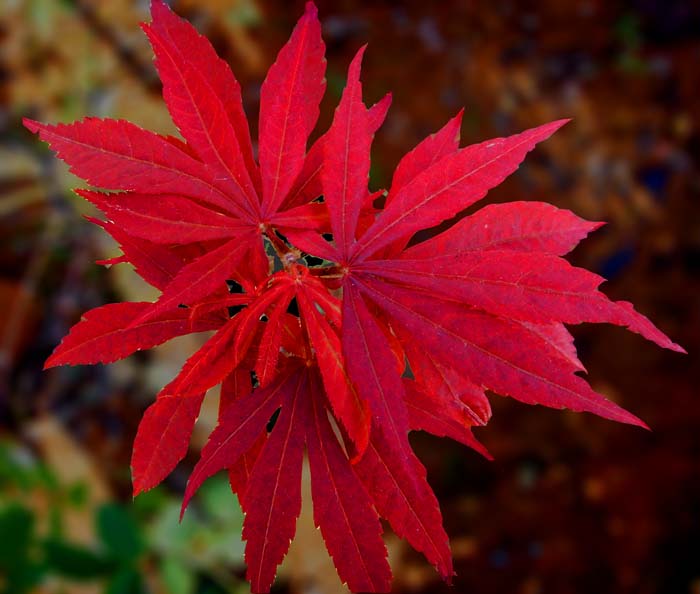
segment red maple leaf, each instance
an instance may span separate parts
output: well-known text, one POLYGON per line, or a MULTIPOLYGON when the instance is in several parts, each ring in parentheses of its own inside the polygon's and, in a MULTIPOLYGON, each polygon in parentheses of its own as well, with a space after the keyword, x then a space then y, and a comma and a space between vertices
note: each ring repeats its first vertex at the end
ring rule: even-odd
POLYGON ((205 39, 158 0, 152 1, 152 23, 143 26, 155 53, 166 103, 184 141, 151 133, 127 122, 89 118, 73 124, 52 126, 25 120, 78 175, 97 187, 121 192, 78 191, 107 215, 99 224, 119 242, 124 254, 110 263, 130 262, 142 277, 163 292, 155 303, 114 303, 88 311, 48 359, 46 366, 110 362, 187 332, 216 331, 144 414, 134 444, 132 466, 135 495, 156 485, 183 459, 205 392, 221 383, 220 416, 188 483, 182 510, 205 479, 225 469, 246 513, 243 534, 252 591, 267 592, 294 535, 301 504, 301 470, 305 449, 310 463, 314 517, 342 580, 354 591, 389 591, 391 576, 379 518, 384 518, 449 581, 454 570, 437 500, 407 439, 410 430, 423 430, 459 441, 489 456, 470 431, 491 418, 487 389, 532 404, 590 412, 615 420, 643 426, 643 422, 595 392, 577 372, 583 371, 565 324, 606 321, 626 327, 665 348, 684 352, 626 302, 611 302, 598 288, 601 278, 561 258, 598 225, 547 204, 523 201, 484 207, 431 239, 410 245, 416 233, 449 220, 479 200, 517 168, 528 152, 565 123, 564 119, 511 136, 459 149, 461 113, 400 160, 389 193, 368 191, 371 143, 389 108, 390 95, 368 110, 363 103, 360 79, 361 49, 350 65, 348 81, 330 129, 306 151, 325 87, 324 45, 315 7, 311 2, 267 75, 261 90, 260 133, 256 160, 236 78, 205 39), (386 199, 380 211, 372 203, 382 193, 386 199))

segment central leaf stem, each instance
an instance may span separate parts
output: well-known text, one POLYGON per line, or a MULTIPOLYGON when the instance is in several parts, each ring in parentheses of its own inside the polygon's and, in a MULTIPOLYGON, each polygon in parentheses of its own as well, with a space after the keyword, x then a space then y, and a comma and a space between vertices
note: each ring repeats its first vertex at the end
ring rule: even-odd
POLYGON ((302 256, 301 252, 297 249, 289 246, 276 234, 274 230, 266 226, 262 229, 265 235, 274 249, 283 265, 285 270, 289 270, 302 256))

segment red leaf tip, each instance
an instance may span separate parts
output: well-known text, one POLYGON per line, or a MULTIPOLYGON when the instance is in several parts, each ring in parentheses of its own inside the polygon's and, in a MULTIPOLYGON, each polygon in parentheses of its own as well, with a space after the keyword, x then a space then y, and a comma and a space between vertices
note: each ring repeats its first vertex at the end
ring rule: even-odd
POLYGON ((665 347, 666 348, 675 352, 682 354, 688 354, 688 353, 683 347, 676 343, 670 342, 670 345, 665 347))
POLYGON ((40 123, 29 118, 25 117, 22 120, 23 125, 30 131, 33 133, 39 132, 43 125, 40 123))
MULTIPOLYGON (((139 484, 139 481, 135 480, 133 481, 132 490, 132 499, 134 499, 140 494, 144 492, 145 490, 142 485, 139 484)), ((133 478, 134 473, 132 468, 131 474, 133 478)))
POLYGON ((368 45, 369 44, 365 44, 360 47, 353 58, 349 67, 348 74, 348 85, 351 81, 354 82, 359 81, 360 78, 361 68, 363 57, 368 45))
POLYGON ((555 131, 559 129, 571 121, 572 121, 572 118, 562 118, 564 119, 555 120, 550 123, 549 126, 555 131))
POLYGON ((55 355, 52 354, 52 355, 48 357, 43 366, 43 370, 47 370, 56 367, 60 365, 59 363, 55 362, 55 355))

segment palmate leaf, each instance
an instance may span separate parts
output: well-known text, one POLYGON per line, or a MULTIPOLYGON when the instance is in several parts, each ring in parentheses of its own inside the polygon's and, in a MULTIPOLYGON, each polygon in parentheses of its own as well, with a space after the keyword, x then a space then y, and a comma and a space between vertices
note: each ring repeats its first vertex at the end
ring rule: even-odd
MULTIPOLYGON (((91 222, 103 228, 119 245, 123 252, 123 257, 116 259, 117 263, 128 262, 133 266, 135 271, 147 282, 162 291, 177 275, 186 263, 183 257, 164 246, 156 244, 148 240, 130 235, 117 225, 109 221, 100 221, 91 217, 85 217, 91 222)), ((150 307, 144 310, 143 315, 150 311, 150 307)), ((106 263, 113 263, 113 261, 107 261, 106 263)))
POLYGON ((366 259, 383 247, 405 236, 438 224, 454 216, 485 196, 489 190, 499 184, 520 165, 526 154, 540 142, 545 140, 569 120, 560 120, 505 138, 500 138, 467 147, 436 161, 433 165, 425 169, 399 190, 374 224, 357 243, 353 251, 354 261, 366 259))
POLYGON ((545 254, 513 252, 504 250, 462 252, 457 255, 448 253, 419 260, 403 259, 397 262, 387 260, 367 262, 355 268, 364 276, 386 279, 407 287, 423 289, 439 300, 464 302, 496 315, 542 324, 557 321, 573 324, 585 322, 607 322, 625 326, 664 347, 679 350, 676 346, 625 302, 613 303, 597 289, 603 279, 597 275, 571 265, 563 259, 545 254))
POLYGON ((168 245, 172 244, 173 237, 177 237, 179 244, 183 244, 214 240, 220 240, 240 236, 245 227, 241 222, 217 212, 199 205, 192 200, 176 195, 159 195, 155 196, 135 193, 106 194, 76 189, 76 193, 97 206, 115 225, 132 237, 144 239, 153 243, 168 245))
MULTIPOLYGON (((229 482, 233 492, 239 495, 239 503, 246 486, 253 468, 267 437, 267 429, 263 428, 253 445, 237 460, 228 467, 229 482)), ((222 381, 219 404, 219 417, 225 414, 226 409, 232 405, 240 398, 249 394, 252 388, 251 374, 246 367, 251 367, 241 365, 222 381)))
MULTIPOLYGON (((304 205, 323 194, 321 176, 326 149, 327 135, 323 134, 311 147, 305 158, 303 167, 297 178, 293 187, 285 201, 284 208, 290 209, 298 205, 304 205)), ((372 134, 380 128, 384 121, 392 101, 390 92, 368 110, 368 125, 372 134)))
POLYGON ((240 96, 240 87, 227 66, 218 59, 207 41, 165 7, 161 1, 153 4, 154 22, 143 27, 151 43, 156 59, 156 64, 163 86, 164 97, 174 122, 189 145, 207 165, 227 192, 236 197, 236 202, 250 215, 260 209, 251 177, 251 171, 256 171, 251 153, 250 141, 240 96), (200 63, 191 60, 190 55, 201 56, 200 63), (212 67, 216 72, 211 76, 212 67))
POLYGON ((324 45, 315 5, 310 3, 268 73, 260 92, 259 163, 255 158, 238 80, 206 39, 159 0, 151 0, 152 22, 143 26, 152 46, 167 106, 183 140, 154 134, 126 122, 89 118, 74 124, 47 125, 25 120, 76 173, 98 189, 77 192, 100 209, 106 220, 89 219, 113 236, 123 253, 104 264, 126 263, 162 293, 157 302, 109 304, 87 312, 48 359, 46 366, 110 362, 189 332, 213 332, 145 412, 135 438, 131 467, 135 494, 156 486, 184 457, 205 393, 220 383, 219 418, 187 483, 182 512, 205 480, 223 470, 246 513, 243 533, 252 592, 268 592, 295 531, 301 505, 301 470, 305 451, 309 460, 314 517, 342 581, 354 592, 388 592, 392 584, 380 519, 425 556, 447 582, 454 576, 449 544, 437 500, 407 436, 418 429, 455 440, 490 458, 472 432, 492 417, 487 390, 527 403, 590 412, 617 421, 644 426, 641 420, 590 389, 566 324, 605 322, 621 325, 670 350, 683 351, 627 302, 612 302, 598 289, 603 279, 561 258, 602 223, 584 221, 569 211, 535 201, 486 206, 419 244, 414 235, 449 220, 477 202, 519 167, 526 155, 565 123, 563 119, 510 136, 459 148, 462 111, 400 160, 388 192, 368 189, 371 144, 391 105, 390 94, 368 109, 363 102, 360 75, 364 46, 350 63, 347 83, 330 127, 307 149, 325 87, 324 45))
POLYGON ((86 312, 80 322, 74 326, 46 362, 45 368, 66 364, 82 364, 109 363, 125 357, 139 350, 148 349, 180 335, 187 334, 196 330, 200 331, 214 329, 218 326, 216 320, 199 322, 194 329, 187 310, 181 309, 175 310, 155 319, 134 325, 131 324, 152 306, 148 302, 125 302, 105 305, 86 312))
POLYGON ((453 118, 439 131, 423 140, 411 151, 404 156, 398 164, 393 176, 391 189, 384 208, 395 198, 399 189, 405 186, 425 169, 433 165, 443 157, 457 151, 459 147, 460 131, 462 121, 463 109, 453 118))
POLYGON ((39 134, 61 158, 69 164, 73 173, 97 187, 138 191, 151 194, 170 193, 186 196, 205 204, 237 216, 244 215, 244 211, 220 186, 215 177, 202 162, 194 158, 168 139, 137 127, 129 122, 118 120, 102 120, 94 117, 70 125, 60 124, 55 126, 45 125, 25 119, 25 124, 30 130, 39 134))
POLYGON ((276 61, 271 67, 261 88, 259 155, 262 178, 262 207, 266 217, 274 214, 285 199, 303 166, 307 140, 318 119, 320 102, 325 90, 325 46, 321 38, 321 30, 316 7, 309 1, 305 12, 295 28, 289 41, 279 53, 276 61))
POLYGON ((314 345, 316 359, 329 401, 337 418, 359 451, 363 451, 366 447, 369 439, 370 421, 370 413, 368 403, 361 397, 349 378, 342 350, 341 339, 339 335, 341 314, 340 307, 328 293, 320 282, 311 280, 297 292, 297 299, 305 324, 310 342, 314 345))
POLYGON ((440 317, 434 315, 435 304, 432 299, 399 287, 375 281, 372 286, 364 285, 363 290, 376 301, 396 324, 402 327, 407 334, 420 336, 424 345, 430 347, 436 358, 445 365, 464 374, 476 383, 502 395, 507 395, 527 403, 591 412, 610 419, 641 425, 642 421, 592 390, 584 380, 573 373, 575 367, 550 353, 552 348, 540 335, 513 321, 459 305, 446 302, 440 304, 440 317))
POLYGON ((248 567, 247 576, 253 592, 265 592, 269 590, 275 577, 277 567, 286 554, 296 531, 296 522, 301 510, 301 475, 304 450, 304 433, 299 429, 303 422, 304 399, 308 397, 307 374, 298 372, 290 378, 287 391, 280 403, 281 409, 275 423, 275 429, 267 439, 251 472, 241 504, 246 513, 242 535, 247 542, 245 558, 248 567))
MULTIPOLYGON (((175 61, 175 65, 180 64, 187 70, 191 68, 200 73, 211 73, 206 78, 207 92, 211 101, 220 102, 233 129, 236 137, 236 144, 242 153, 247 171, 259 193, 260 187, 259 173, 255 162, 248 123, 243 107, 240 85, 226 62, 219 57, 206 37, 199 35, 191 24, 173 13, 161 0, 154 0, 151 6, 153 21, 150 26, 150 30, 169 51, 175 61)), ((174 107, 166 100, 171 113, 174 107)), ((178 85, 176 77, 171 84, 178 85)), ((245 173, 239 171, 240 176, 245 173)))
POLYGON ((212 432, 207 443, 203 449, 201 458, 190 476, 182 505, 183 513, 193 495, 206 479, 237 461, 242 455, 252 447, 276 410, 280 407, 281 403, 292 391, 298 376, 288 372, 277 377, 275 382, 262 389, 251 392, 237 399, 222 411, 217 428, 212 432))
POLYGON ((366 195, 370 164, 370 151, 372 136, 369 127, 367 110, 362 102, 362 88, 359 80, 361 63, 365 48, 363 47, 355 56, 349 68, 347 84, 330 129, 325 138, 324 149, 324 165, 321 175, 323 193, 329 210, 331 226, 336 247, 342 260, 348 259, 350 247, 353 243, 361 209, 366 195))
POLYGON ((317 378, 312 375, 309 381, 309 396, 306 400, 305 434, 311 472, 311 484, 314 503, 314 523, 319 527, 342 580, 355 592, 381 592, 390 590, 391 573, 386 559, 387 551, 381 537, 381 528, 378 515, 371 500, 364 490, 358 477, 333 432, 323 405, 324 395, 317 378))
POLYGON ((488 205, 460 221, 428 242, 421 242, 404 251, 401 258, 422 258, 429 255, 445 253, 458 254, 463 251, 510 250, 541 253, 562 256, 572 250, 579 242, 591 232, 599 228, 604 223, 594 223, 581 219, 568 210, 559 209, 549 204, 536 202, 512 202, 508 203, 488 205))
POLYGON ((173 471, 176 466, 185 456, 188 450, 191 436, 204 397, 204 393, 188 397, 175 397, 166 395, 157 399, 145 412, 135 437, 131 464, 134 496, 156 486, 173 471))

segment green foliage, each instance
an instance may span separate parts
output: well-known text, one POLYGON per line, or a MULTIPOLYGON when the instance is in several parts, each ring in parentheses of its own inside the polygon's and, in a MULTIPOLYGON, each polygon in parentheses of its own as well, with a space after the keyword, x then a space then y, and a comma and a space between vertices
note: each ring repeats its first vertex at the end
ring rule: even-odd
POLYGON ((138 525, 126 509, 115 504, 108 504, 99 509, 97 513, 97 530, 102 543, 105 548, 113 558, 120 560, 127 564, 139 558, 145 549, 143 538, 138 525))
POLYGON ((105 594, 149 594, 149 583, 157 583, 160 590, 173 594, 198 594, 240 591, 241 582, 231 574, 228 568, 243 564, 243 551, 240 534, 244 516, 232 496, 226 479, 212 481, 204 487, 197 518, 189 516, 179 524, 179 502, 175 496, 160 488, 144 493, 127 506, 111 501, 96 509, 93 520, 96 543, 92 546, 75 543, 64 534, 65 512, 86 507, 90 490, 83 484, 61 485, 49 469, 22 449, 7 442, 0 443, 0 594, 29 594, 46 579, 57 576, 70 583, 102 582, 105 594), (29 505, 17 502, 38 499, 48 502, 48 509, 39 513, 29 505), (40 520, 40 514, 47 514, 46 521, 40 520))
POLYGON ((19 504, 12 503, 0 509, 0 561, 0 576, 4 583, 5 591, 20 594, 27 592, 39 581, 42 571, 41 565, 36 561, 33 549, 33 542, 35 523, 34 518, 28 510, 19 504))

